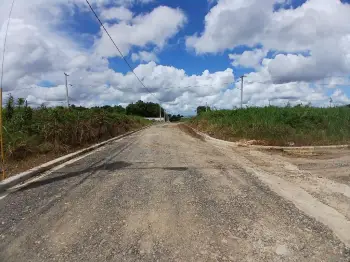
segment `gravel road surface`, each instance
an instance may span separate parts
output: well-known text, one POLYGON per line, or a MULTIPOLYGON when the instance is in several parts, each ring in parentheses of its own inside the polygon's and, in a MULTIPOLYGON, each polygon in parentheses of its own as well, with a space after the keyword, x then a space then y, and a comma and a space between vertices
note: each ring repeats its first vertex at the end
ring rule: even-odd
POLYGON ((165 124, 155 126, 110 144, 85 157, 21 186, 0 200, 0 261, 178 261, 350 261, 350 251, 327 226, 302 212, 293 204, 275 193, 259 179, 245 168, 244 156, 234 151, 230 154, 177 125, 165 124))

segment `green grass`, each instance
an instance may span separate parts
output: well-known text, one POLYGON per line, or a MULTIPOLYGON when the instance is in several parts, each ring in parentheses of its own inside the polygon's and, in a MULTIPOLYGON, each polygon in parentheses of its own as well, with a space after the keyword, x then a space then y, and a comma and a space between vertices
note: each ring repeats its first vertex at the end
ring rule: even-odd
POLYGON ((75 108, 68 109, 60 107, 54 108, 44 108, 32 109, 21 104, 20 106, 12 106, 4 110, 4 146, 6 158, 14 160, 21 160, 31 155, 45 153, 53 151, 58 152, 66 152, 72 149, 81 147, 104 140, 149 124, 150 122, 141 117, 125 115, 112 109, 95 108, 91 109, 83 108, 75 108))
POLYGON ((350 142, 350 108, 346 107, 326 108, 303 107, 303 106, 281 108, 272 106, 263 108, 251 108, 235 110, 224 110, 205 112, 190 120, 190 124, 194 127, 211 135, 218 138, 231 141, 236 141, 241 139, 258 140, 263 144, 272 145, 325 145, 334 144, 346 144, 350 142))

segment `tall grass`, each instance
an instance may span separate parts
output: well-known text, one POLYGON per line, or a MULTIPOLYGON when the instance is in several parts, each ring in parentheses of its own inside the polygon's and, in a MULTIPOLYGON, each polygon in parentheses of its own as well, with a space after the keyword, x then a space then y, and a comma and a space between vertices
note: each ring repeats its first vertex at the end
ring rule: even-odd
POLYGON ((24 159, 26 156, 37 153, 44 153, 52 151, 67 151, 70 149, 79 147, 110 138, 145 125, 150 122, 140 117, 134 116, 128 116, 119 112, 115 112, 111 109, 97 108, 90 109, 84 108, 75 108, 67 109, 62 107, 52 108, 45 108, 45 107, 34 109, 24 106, 23 103, 19 103, 15 106, 7 106, 4 111, 4 145, 6 158, 11 159, 24 159))
POLYGON ((295 107, 287 107, 283 108, 270 106, 263 108, 252 108, 233 110, 224 110, 205 112, 196 117, 191 120, 191 124, 195 127, 210 134, 215 137, 231 141, 236 141, 242 139, 255 140, 259 140, 259 143, 273 145, 320 145, 350 143, 350 108, 346 107, 326 108, 319 108, 299 106, 295 107))

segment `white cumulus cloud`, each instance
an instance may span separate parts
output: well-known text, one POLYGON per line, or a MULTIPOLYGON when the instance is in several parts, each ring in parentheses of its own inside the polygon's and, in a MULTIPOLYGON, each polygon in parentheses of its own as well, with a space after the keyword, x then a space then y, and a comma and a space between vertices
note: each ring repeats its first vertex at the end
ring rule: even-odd
MULTIPOLYGON (((46 103, 53 105, 65 104, 64 72, 69 73, 69 95, 72 104, 88 106, 110 104, 126 104, 141 99, 156 102, 160 100, 163 106, 173 113, 194 114, 196 107, 206 103, 215 108, 232 108, 240 104, 240 83, 234 83, 235 79, 232 68, 213 72, 206 70, 196 74, 190 74, 180 67, 160 65, 157 57, 171 38, 186 26, 187 17, 182 10, 159 5, 148 13, 137 14, 132 12, 132 5, 149 3, 150 1, 127 0, 123 1, 101 0, 91 1, 105 22, 108 29, 125 55, 132 53, 131 60, 144 62, 134 70, 148 88, 143 87, 132 73, 121 73, 112 69, 107 58, 117 56, 116 50, 102 30, 94 37, 92 46, 86 46, 62 29, 62 24, 73 17, 78 8, 79 12, 87 15, 89 11, 83 0, 54 0, 50 1, 38 0, 17 0, 10 25, 5 63, 4 87, 6 95, 10 93, 17 97, 26 98, 31 105, 46 103), (45 81, 50 83, 50 87, 39 86, 45 81)), ((328 88, 331 86, 335 103, 344 104, 349 102, 347 95, 336 84, 349 83, 349 79, 333 78, 320 82, 325 75, 341 74, 349 72, 350 60, 350 35, 345 24, 337 25, 340 20, 347 21, 343 14, 349 9, 340 3, 311 0, 299 8, 272 12, 273 1, 237 0, 234 6, 230 0, 219 0, 207 15, 205 22, 205 30, 187 40, 187 45, 196 49, 197 53, 216 53, 232 49, 237 45, 249 45, 253 47, 261 43, 261 48, 230 55, 231 63, 235 66, 254 68, 256 72, 248 73, 245 80, 244 93, 244 105, 264 105, 270 104, 283 105, 287 103, 311 103, 317 105, 329 105, 328 88), (321 19, 318 14, 326 15, 331 26, 315 21, 316 34, 312 34, 313 30, 305 27, 305 32, 300 32, 296 29, 301 17, 310 17, 310 13, 316 19, 321 19), (283 30, 288 30, 293 37, 277 41, 278 34, 283 35, 283 30), (266 58, 266 51, 273 51, 277 55, 266 58), (260 17, 251 16, 249 20, 241 14, 253 14, 260 17), (224 27, 219 30, 214 31, 219 25, 224 27), (339 17, 333 21, 336 12, 339 17), (280 24, 272 25, 281 19, 280 24), (307 81, 317 81, 311 84, 307 81), (330 33, 329 28, 335 29, 330 33)), ((0 54, 5 32, 5 25, 11 0, 5 0, 0 3, 0 54)))
POLYGON ((265 51, 261 49, 254 49, 256 50, 249 51, 245 51, 241 54, 229 54, 229 57, 232 61, 232 65, 236 67, 239 66, 249 68, 259 68, 261 63, 263 59, 267 54, 267 51, 265 51))
POLYGON ((104 20, 115 20, 113 19, 124 21, 128 21, 132 19, 133 15, 133 13, 128 9, 124 7, 114 7, 107 9, 103 9, 101 13, 101 18, 104 20))
POLYGON ((152 61, 157 62, 159 61, 157 55, 153 52, 141 51, 137 53, 133 53, 131 57, 132 61, 136 62, 139 61, 144 62, 148 62, 152 61))
MULTIPOLYGON (((109 24, 105 25, 110 34, 123 53, 124 55, 128 54, 131 47, 134 46, 143 47, 147 45, 153 45, 161 49, 171 37, 173 37, 183 27, 187 20, 185 14, 179 9, 175 9, 164 6, 159 6, 150 13, 136 16, 129 22, 122 21, 122 22, 110 25, 109 24)), ((102 30, 102 36, 95 44, 95 50, 99 55, 109 57, 117 56, 119 55, 115 47, 114 47, 106 33, 102 30)))
MULTIPOLYGON (((238 46, 243 45, 253 47, 261 44, 265 50, 280 53, 270 64, 269 71, 275 82, 309 81, 319 80, 334 74, 349 74, 350 68, 350 15, 350 5, 338 1, 318 0, 308 0, 297 8, 281 9, 274 11, 274 4, 281 1, 268 0, 264 1, 253 0, 243 1, 220 0, 209 12, 205 18, 205 30, 187 38, 186 43, 188 48, 193 48, 197 54, 208 53, 216 53, 233 49, 238 46)), ((248 51, 240 55, 230 55, 234 66, 255 67, 257 60, 261 61, 261 53, 248 51)))

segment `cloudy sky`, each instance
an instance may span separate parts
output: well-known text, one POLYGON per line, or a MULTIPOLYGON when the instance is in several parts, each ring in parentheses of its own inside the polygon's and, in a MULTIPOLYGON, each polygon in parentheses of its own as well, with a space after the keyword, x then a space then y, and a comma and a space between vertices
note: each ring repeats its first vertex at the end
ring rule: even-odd
MULTIPOLYGON (((331 96, 335 105, 350 104, 350 0, 171 0, 90 0, 104 24, 125 56, 148 88, 144 88, 130 72, 113 45, 94 17, 84 0, 16 0, 9 29, 6 50, 3 87, 6 95, 10 93, 17 97, 24 97, 31 105, 60 105, 65 100, 64 71, 69 74, 71 104, 88 106, 126 104, 141 99, 160 103, 171 113, 193 114, 196 107, 206 103, 217 108, 232 108, 240 105, 240 76, 245 74, 244 104, 248 106, 281 105, 288 103, 311 103, 317 106, 327 106, 331 96)), ((5 31, 12 0, 0 0, 0 57, 2 58, 5 31)))

